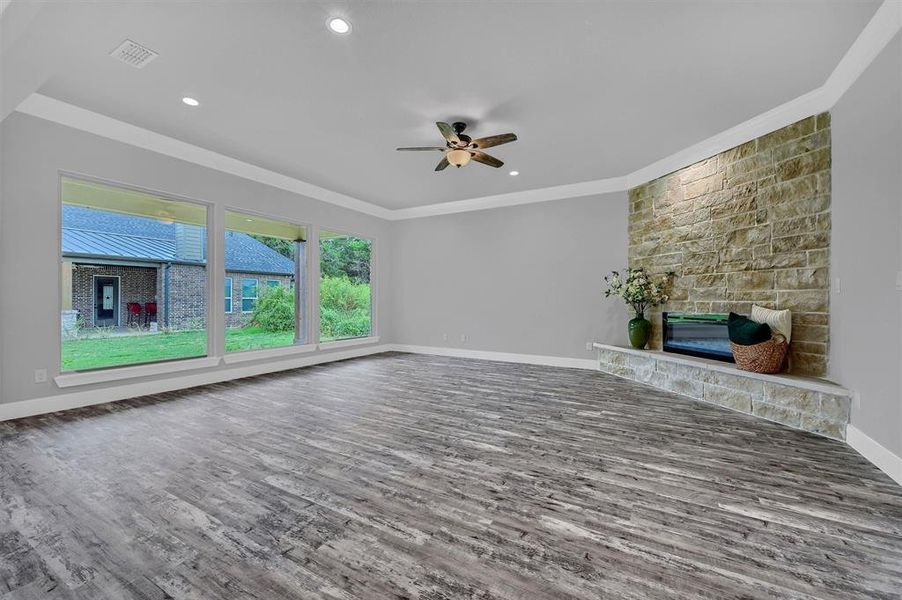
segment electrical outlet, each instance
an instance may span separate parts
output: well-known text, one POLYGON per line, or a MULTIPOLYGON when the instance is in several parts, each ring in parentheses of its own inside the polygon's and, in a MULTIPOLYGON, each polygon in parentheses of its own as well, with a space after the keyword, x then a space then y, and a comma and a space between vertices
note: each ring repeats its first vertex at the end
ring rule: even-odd
POLYGON ((861 398, 860 393, 856 390, 852 390, 852 403, 853 407, 857 410, 861 410, 861 398))
POLYGON ((896 279, 895 286, 897 291, 902 291, 902 271, 898 271, 896 274, 896 279))
POLYGON ((588 351, 592 351, 593 349, 593 342, 586 342, 586 350, 588 351))
POLYGON ((461 334, 460 336, 460 340, 462 343, 466 343, 468 340, 468 335, 464 334, 461 334))
POLYGON ((47 382, 47 369, 36 369, 34 372, 34 383, 43 383, 47 382))
POLYGON ((842 290, 841 285, 841 280, 838 276, 833 279, 833 293, 836 294, 840 294, 842 290))
POLYGON ((447 333, 443 333, 442 336, 442 341, 447 342, 448 340, 448 335, 447 333))

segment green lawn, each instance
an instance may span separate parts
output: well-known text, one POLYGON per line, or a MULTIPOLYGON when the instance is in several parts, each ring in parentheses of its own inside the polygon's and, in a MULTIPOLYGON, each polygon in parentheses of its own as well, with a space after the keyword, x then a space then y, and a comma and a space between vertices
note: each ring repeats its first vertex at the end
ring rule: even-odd
MULTIPOLYGON (((151 334, 140 334, 111 337, 88 337, 63 341, 62 351, 62 371, 72 371, 130 365, 149 362, 197 357, 206 355, 207 332, 201 330, 151 334)), ((226 351, 230 352, 292 345, 294 339, 294 332, 269 333, 255 327, 229 328, 226 333, 226 351)))
POLYGON ((277 347, 293 345, 295 336, 293 331, 281 332, 276 333, 268 332, 256 327, 245 327, 241 328, 229 328, 226 332, 226 351, 229 352, 277 347))

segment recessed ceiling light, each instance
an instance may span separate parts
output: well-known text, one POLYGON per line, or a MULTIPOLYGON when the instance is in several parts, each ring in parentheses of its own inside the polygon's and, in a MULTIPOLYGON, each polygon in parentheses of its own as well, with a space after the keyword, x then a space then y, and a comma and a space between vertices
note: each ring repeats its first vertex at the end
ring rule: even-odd
POLYGON ((187 96, 182 98, 182 102, 187 105, 192 107, 196 107, 200 105, 199 101, 192 97, 187 97, 187 96))
POLYGON ((345 34, 350 31, 351 27, 349 22, 341 18, 336 17, 332 18, 328 22, 329 29, 335 33, 340 34, 345 34))
POLYGON ((514 170, 509 172, 510 176, 517 176, 519 175, 519 171, 514 170))

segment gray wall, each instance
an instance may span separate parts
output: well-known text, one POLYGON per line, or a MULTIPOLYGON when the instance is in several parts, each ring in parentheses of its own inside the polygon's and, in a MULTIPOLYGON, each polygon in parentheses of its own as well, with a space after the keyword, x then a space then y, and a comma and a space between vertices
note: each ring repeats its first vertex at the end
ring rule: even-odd
POLYGON ((397 343, 592 359, 595 353, 586 351, 586 341, 624 342, 627 313, 620 300, 604 298, 602 278, 608 271, 625 267, 627 259, 627 194, 623 193, 395 222, 393 226, 393 331, 397 343), (460 342, 461 334, 468 336, 468 342, 460 342))
MULTIPOLYGON (((60 202, 58 185, 60 169, 240 209, 245 209, 374 238, 377 255, 375 285, 378 290, 378 332, 386 341, 390 338, 389 283, 389 261, 380 258, 390 252, 387 221, 342 208, 22 114, 14 112, 0 126, 2 161, 0 196, 3 218, 0 228, 0 339, 4 340, 0 349, 0 403, 60 395, 51 378, 59 372, 60 257, 59 252, 60 202), (45 367, 52 381, 35 385, 33 372, 45 367)), ((222 274, 213 283, 221 290, 222 274)))
POLYGON ((902 268, 902 102, 902 34, 898 34, 832 110, 833 135, 833 208, 832 277, 840 279, 840 291, 831 294, 831 341, 830 368, 833 379, 860 393, 860 407, 853 407, 852 424, 902 458, 902 292, 895 290, 896 273, 902 268))

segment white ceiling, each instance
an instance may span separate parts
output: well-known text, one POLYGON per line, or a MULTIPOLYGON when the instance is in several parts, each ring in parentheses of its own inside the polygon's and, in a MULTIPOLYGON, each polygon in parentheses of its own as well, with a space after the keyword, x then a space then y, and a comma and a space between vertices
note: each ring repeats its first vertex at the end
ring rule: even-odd
POLYGON ((4 61, 3 84, 31 78, 40 93, 314 184, 389 208, 405 208, 625 175, 820 86, 878 8, 878 1, 698 2, 482 2, 177 2, 59 2, 42 5, 19 36, 4 43, 4 52, 18 61, 4 61), (477 164, 434 173, 440 153, 396 153, 397 146, 438 144, 441 140, 433 122, 469 121, 473 137, 513 131, 521 140, 489 151, 507 164, 498 170, 477 164), (107 56, 126 37, 144 44, 161 55, 143 70, 134 69, 107 56), (336 36, 324 27, 330 15, 345 16, 354 26, 350 35, 336 36), (179 101, 186 94, 200 99, 201 107, 192 110, 179 101))

